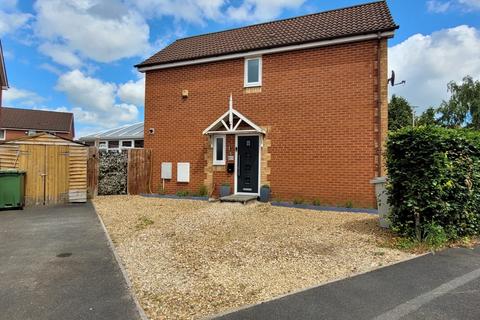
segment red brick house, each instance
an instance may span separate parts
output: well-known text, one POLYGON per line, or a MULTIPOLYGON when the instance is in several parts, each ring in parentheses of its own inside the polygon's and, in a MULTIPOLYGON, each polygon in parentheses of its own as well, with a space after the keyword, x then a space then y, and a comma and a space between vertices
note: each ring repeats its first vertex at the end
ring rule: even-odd
POLYGON ((273 198, 288 200, 299 198, 309 201, 317 199, 323 204, 344 205, 348 202, 360 207, 375 207, 374 189, 369 180, 384 174, 382 154, 387 128, 387 41, 398 27, 393 20, 385 1, 366 4, 177 40, 136 67, 146 75, 145 120, 145 147, 153 149, 153 183, 156 190, 164 184, 166 193, 174 193, 180 190, 196 191, 203 184, 217 196, 220 184, 229 183, 232 187, 231 193, 257 195, 262 185, 270 185, 273 198))
POLYGON ((10 140, 31 135, 35 135, 42 132, 47 132, 71 140, 74 138, 74 117, 72 113, 24 109, 2 107, 0 110, 0 140, 10 140))

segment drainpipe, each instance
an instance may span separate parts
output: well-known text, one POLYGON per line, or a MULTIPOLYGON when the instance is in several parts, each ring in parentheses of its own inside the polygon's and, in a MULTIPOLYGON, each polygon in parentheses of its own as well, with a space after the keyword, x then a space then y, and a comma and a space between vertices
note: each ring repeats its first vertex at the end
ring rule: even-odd
POLYGON ((377 104, 378 118, 377 122, 378 134, 378 149, 377 153, 379 162, 378 163, 378 169, 377 176, 380 177, 382 176, 382 118, 381 88, 382 84, 381 83, 381 64, 380 60, 381 56, 380 49, 381 51, 381 34, 379 31, 377 34, 377 104))

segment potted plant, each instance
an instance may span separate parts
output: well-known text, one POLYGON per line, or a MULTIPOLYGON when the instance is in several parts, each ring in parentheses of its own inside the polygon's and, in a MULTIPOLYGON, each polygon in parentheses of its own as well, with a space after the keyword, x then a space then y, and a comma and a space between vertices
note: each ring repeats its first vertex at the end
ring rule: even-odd
POLYGON ((260 201, 263 202, 268 202, 270 198, 271 190, 269 185, 263 185, 260 190, 260 201))
POLYGON ((229 195, 231 194, 230 189, 230 184, 228 182, 224 182, 220 187, 220 197, 224 197, 229 195))

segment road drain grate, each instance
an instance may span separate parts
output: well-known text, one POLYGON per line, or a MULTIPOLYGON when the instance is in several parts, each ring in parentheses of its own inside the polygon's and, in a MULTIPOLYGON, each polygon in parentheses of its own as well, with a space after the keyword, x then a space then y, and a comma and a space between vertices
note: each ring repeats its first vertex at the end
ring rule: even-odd
POLYGON ((71 253, 61 253, 55 256, 59 258, 64 258, 69 257, 73 254, 71 253))

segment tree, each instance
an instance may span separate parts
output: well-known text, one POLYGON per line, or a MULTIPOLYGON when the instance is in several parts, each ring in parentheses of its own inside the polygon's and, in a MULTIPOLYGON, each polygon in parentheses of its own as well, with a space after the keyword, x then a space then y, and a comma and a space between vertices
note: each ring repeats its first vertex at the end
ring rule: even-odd
POLYGON ((439 123, 447 127, 456 128, 465 126, 476 130, 480 130, 480 81, 474 81, 472 77, 466 75, 460 85, 452 81, 446 86, 451 95, 450 100, 442 102, 438 110, 440 115, 439 123))
POLYGON ((416 125, 436 125, 437 123, 436 117, 437 111, 435 108, 431 107, 429 107, 418 117, 417 118, 415 122, 416 125))
POLYGON ((409 103, 405 98, 393 95, 390 102, 389 101, 388 112, 389 121, 388 128, 390 130, 396 130, 407 126, 412 125, 413 116, 413 112, 412 108, 409 103))

